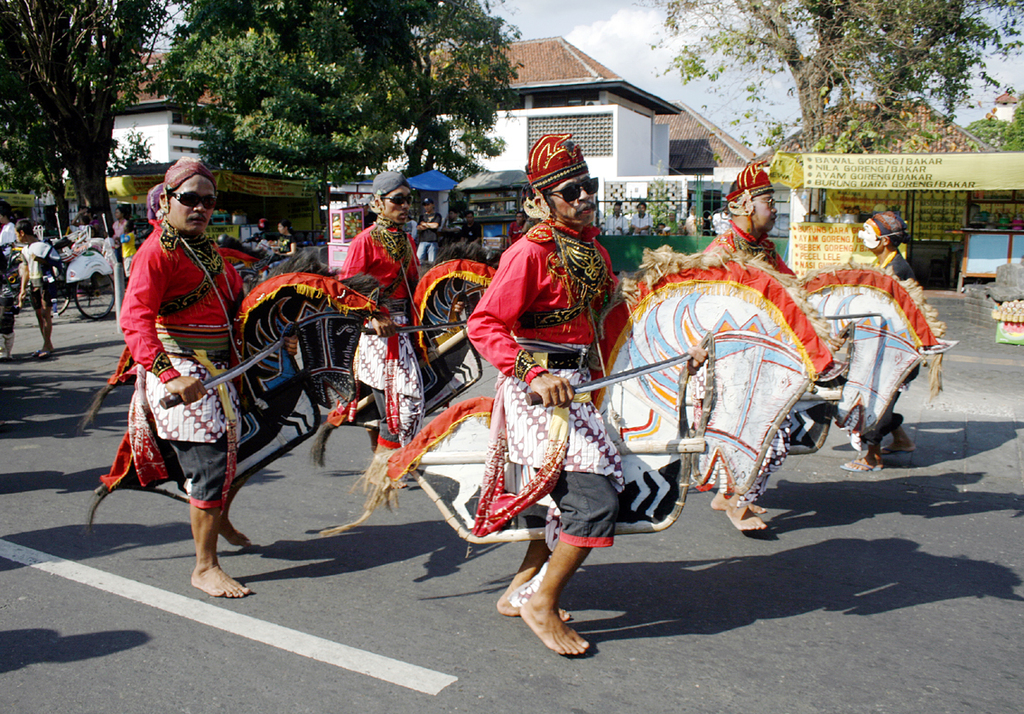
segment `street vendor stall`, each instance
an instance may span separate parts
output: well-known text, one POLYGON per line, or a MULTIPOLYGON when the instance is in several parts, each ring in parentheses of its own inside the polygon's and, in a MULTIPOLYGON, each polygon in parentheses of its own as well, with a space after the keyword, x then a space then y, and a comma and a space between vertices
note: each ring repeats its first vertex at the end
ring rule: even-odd
POLYGON ((772 179, 794 188, 789 264, 799 274, 816 267, 853 258, 868 261, 873 257, 855 237, 860 224, 875 211, 894 210, 906 220, 913 238, 908 257, 921 283, 936 287, 950 287, 956 279, 994 277, 995 265, 1021 259, 1024 249, 1024 231, 1013 228, 1013 219, 1024 210, 1024 153, 866 154, 791 154, 779 152, 771 164, 772 179), (998 214, 1003 223, 992 224, 987 218, 998 214))
MULTIPOLYGON (((217 207, 206 233, 216 236, 225 234, 243 241, 258 230, 257 225, 260 218, 267 218, 274 225, 283 218, 289 218, 295 231, 319 231, 323 229, 315 198, 315 192, 305 180, 284 178, 247 172, 213 169, 218 197, 217 207)), ((135 167, 118 176, 107 177, 106 182, 109 195, 122 203, 144 204, 149 190, 162 181, 169 164, 149 164, 135 167)))
POLYGON ((475 220, 482 225, 484 247, 502 249, 508 247, 508 229, 521 205, 521 194, 527 182, 526 172, 517 170, 507 170, 496 172, 485 171, 473 175, 459 183, 455 188, 467 196, 470 209, 474 211, 475 220))

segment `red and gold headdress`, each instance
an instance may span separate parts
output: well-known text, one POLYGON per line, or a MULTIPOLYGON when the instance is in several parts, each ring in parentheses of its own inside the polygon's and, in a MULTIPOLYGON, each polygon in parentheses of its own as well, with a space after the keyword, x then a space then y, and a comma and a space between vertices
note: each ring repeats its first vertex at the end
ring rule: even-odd
POLYGON ((741 171, 733 185, 733 189, 726 197, 731 215, 750 215, 753 211, 752 199, 757 196, 772 192, 773 188, 766 167, 766 161, 757 161, 749 164, 741 171))
POLYGON ((527 168, 528 179, 535 190, 539 192, 547 190, 573 177, 590 174, 579 145, 571 141, 572 134, 549 134, 541 137, 534 145, 530 152, 527 168))

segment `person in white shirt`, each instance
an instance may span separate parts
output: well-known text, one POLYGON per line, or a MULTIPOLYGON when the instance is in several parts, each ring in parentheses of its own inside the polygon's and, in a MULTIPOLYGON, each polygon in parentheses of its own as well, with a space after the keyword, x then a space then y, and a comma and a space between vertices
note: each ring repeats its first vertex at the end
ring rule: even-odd
POLYGON ((622 201, 616 201, 613 206, 613 214, 608 216, 605 220, 603 233, 606 235, 625 235, 629 227, 628 219, 622 213, 622 201))
POLYGON ((16 230, 10 205, 5 202, 0 202, 0 236, 0 251, 8 256, 13 246, 17 241, 16 230))
POLYGON ((646 212, 647 206, 646 202, 640 201, 637 205, 637 214, 633 216, 630 222, 629 235, 637 234, 646 235, 651 233, 652 225, 651 216, 646 212))

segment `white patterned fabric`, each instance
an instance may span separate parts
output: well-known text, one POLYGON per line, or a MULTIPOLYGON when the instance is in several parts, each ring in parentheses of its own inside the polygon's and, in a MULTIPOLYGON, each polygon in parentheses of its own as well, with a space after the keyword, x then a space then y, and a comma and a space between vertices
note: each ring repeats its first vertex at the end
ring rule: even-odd
MULTIPOLYGON (((540 468, 547 448, 550 411, 541 406, 534 406, 529 403, 531 391, 526 383, 514 377, 500 375, 497 382, 497 399, 502 400, 506 416, 509 460, 524 467, 524 476, 527 483, 532 477, 532 471, 540 468)), ((573 402, 569 409, 570 436, 563 470, 608 475, 614 479, 620 491, 623 483, 620 456, 608 436, 599 413, 591 402, 579 403, 573 402)), ((550 369, 551 374, 567 379, 573 386, 586 381, 582 371, 571 369, 550 369)))
MULTIPOLYGON (((417 358, 409 334, 398 334, 398 356, 396 360, 388 360, 388 338, 365 334, 361 336, 356 357, 356 375, 358 380, 375 389, 385 392, 387 402, 397 398, 399 429, 391 430, 398 434, 401 444, 406 445, 419 431, 423 422, 424 406, 422 380, 417 358)), ((399 312, 391 316, 397 325, 408 325, 408 318, 399 312)), ((384 420, 387 415, 380 415, 384 420)))
MULTIPOLYGON (((165 409, 159 405, 159 401, 170 394, 158 377, 140 367, 136 368, 145 378, 146 399, 152 410, 155 420, 156 435, 166 440, 201 443, 213 443, 226 433, 228 421, 216 390, 207 392, 202 399, 192 403, 165 409)), ((171 364, 183 376, 191 376, 205 382, 211 378, 209 371, 196 361, 170 355, 171 364)), ((238 394, 233 384, 229 381, 226 385, 236 413, 238 408, 238 394)), ((228 365, 215 363, 215 368, 224 369, 228 365)))

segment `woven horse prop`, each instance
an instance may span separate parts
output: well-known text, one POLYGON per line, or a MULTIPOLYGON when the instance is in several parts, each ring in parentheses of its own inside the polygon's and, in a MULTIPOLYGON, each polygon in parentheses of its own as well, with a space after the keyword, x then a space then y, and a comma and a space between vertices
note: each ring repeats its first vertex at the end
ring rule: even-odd
MULTIPOLYGON (((240 377, 240 409, 238 417, 237 471, 227 498, 231 499, 251 476, 313 435, 322 420, 322 409, 332 407, 338 399, 351 400, 355 387, 352 363, 362 325, 376 308, 371 282, 349 281, 372 295, 366 295, 328 276, 309 273, 283 273, 260 284, 245 297, 236 319, 234 333, 240 358, 248 359, 279 339, 287 325, 296 324, 300 351, 295 359, 281 349, 261 359, 240 377)), ((170 449, 160 448, 159 469, 135 464, 129 432, 121 442, 111 473, 101 478, 88 514, 90 523, 100 502, 113 491, 122 488, 151 490, 185 502, 182 473, 170 449), (159 488, 175 481, 181 492, 159 488)), ((134 382, 136 372, 126 350, 117 371, 107 384, 134 382)))
MULTIPOLYGON (((442 330, 417 332, 414 338, 420 356, 420 368, 423 381, 425 415, 435 413, 469 390, 482 376, 482 364, 479 356, 469 343, 464 326, 455 326, 442 330)), ((494 275, 494 269, 479 261, 463 258, 455 258, 436 264, 420 278, 415 291, 413 302, 421 326, 446 325, 461 321, 471 312, 494 275)), ((323 467, 326 442, 333 429, 342 425, 369 426, 382 417, 368 388, 358 388, 355 400, 338 402, 318 431, 311 454, 314 463, 323 467)))
POLYGON ((930 397, 934 398, 941 389, 941 368, 942 354, 958 343, 942 339, 946 325, 938 320, 937 311, 926 302, 921 286, 912 280, 901 281, 890 274, 876 268, 850 263, 811 271, 800 280, 809 300, 821 314, 828 317, 833 337, 846 339, 849 352, 849 369, 840 395, 830 408, 807 413, 798 427, 805 433, 815 433, 799 453, 807 453, 818 449, 825 438, 832 415, 837 425, 850 433, 855 443, 859 443, 860 436, 873 431, 903 385, 924 360, 929 366, 930 397))
MULTIPOLYGON (((684 256, 667 250, 647 251, 639 275, 620 284, 620 299, 606 316, 601 347, 608 375, 649 364, 684 353, 692 345, 707 344, 710 359, 692 380, 683 364, 612 385, 597 399, 605 425, 623 460, 625 487, 621 495, 617 534, 655 532, 671 526, 680 516, 690 484, 707 489, 716 476, 742 493, 760 473, 771 442, 792 407, 819 374, 833 365, 823 321, 812 321, 796 287, 783 285, 775 274, 755 265, 722 260, 719 256, 684 256)), ((513 517, 502 529, 482 535, 474 533, 481 494, 493 398, 479 397, 453 405, 426 425, 410 444, 394 453, 389 462, 388 475, 393 481, 412 474, 460 537, 474 543, 503 542, 543 538, 550 504, 548 497, 513 517)), ((506 483, 519 477, 514 465, 506 466, 506 483)), ((323 535, 337 534, 350 526, 322 530, 323 535)))

